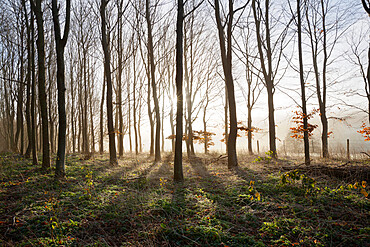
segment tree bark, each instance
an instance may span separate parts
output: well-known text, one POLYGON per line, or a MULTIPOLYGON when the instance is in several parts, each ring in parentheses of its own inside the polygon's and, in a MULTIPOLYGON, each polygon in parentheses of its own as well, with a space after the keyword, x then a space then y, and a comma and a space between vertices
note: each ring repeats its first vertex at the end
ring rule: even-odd
POLYGON ((45 44, 44 39, 44 24, 43 17, 42 8, 41 4, 42 0, 36 0, 36 4, 32 0, 32 8, 34 13, 35 13, 37 25, 38 36, 36 43, 37 43, 38 59, 38 82, 39 98, 41 114, 42 136, 42 168, 46 169, 50 168, 50 160, 49 137, 48 123, 47 108, 47 99, 45 85, 45 52, 44 48, 45 44))
POLYGON ((301 90, 302 108, 303 118, 304 140, 305 165, 310 165, 309 139, 308 126, 308 119, 306 103, 305 89, 304 74, 303 56, 302 45, 301 15, 301 4, 300 0, 297 0, 297 16, 298 40, 298 44, 299 66, 299 70, 300 78, 301 90))
POLYGON ((268 96, 269 133, 269 142, 270 150, 272 153, 272 157, 277 158, 276 141, 275 119, 274 116, 274 101, 273 97, 274 93, 274 85, 272 73, 272 50, 270 37, 269 14, 269 0, 265 0, 265 17, 264 15, 266 29, 265 32, 266 37, 265 44, 263 42, 261 32, 261 26, 257 11, 260 11, 260 7, 256 8, 256 0, 252 0, 252 7, 255 21, 256 25, 256 30, 257 42, 262 71, 264 76, 266 89, 268 96), (266 47, 267 69, 266 67, 263 49, 264 45, 266 47))
POLYGON ((59 179, 65 177, 65 166, 66 132, 66 119, 65 98, 65 94, 66 90, 65 85, 65 70, 64 55, 64 51, 67 41, 69 32, 70 16, 70 0, 66 0, 66 18, 63 37, 63 39, 61 35, 60 22, 59 24, 57 0, 52 0, 52 10, 54 26, 55 38, 56 43, 57 65, 57 78, 58 100, 59 127, 58 136, 58 146, 56 162, 56 169, 55 176, 59 179))
POLYGON ((31 12, 31 25, 30 23, 31 31, 31 78, 32 82, 31 103, 31 116, 32 136, 31 140, 32 138, 31 144, 33 165, 38 165, 37 148, 37 144, 36 137, 37 133, 36 114, 36 88, 35 67, 35 58, 34 37, 34 14, 32 10, 31 12))
POLYGON ((106 21, 105 12, 107 1, 105 0, 101 0, 101 5, 100 10, 102 26, 102 45, 104 53, 104 65, 106 73, 107 87, 107 110, 108 124, 109 142, 110 164, 114 166, 118 164, 116 154, 115 137, 115 133, 113 125, 113 114, 112 91, 112 82, 111 77, 110 58, 110 54, 109 47, 107 42, 106 21))
MULTIPOLYGON (((123 104, 122 97, 122 68, 123 70, 122 58, 123 54, 122 53, 122 21, 121 11, 122 13, 122 1, 117 1, 117 8, 118 8, 117 12, 119 13, 117 19, 118 17, 117 24, 117 47, 118 65, 117 63, 118 68, 117 69, 118 73, 117 77, 118 95, 118 102, 117 102, 119 122, 118 145, 118 151, 120 158, 123 154, 123 117, 122 108, 123 104)), ((128 86, 129 88, 129 82, 128 84, 127 82, 128 86)))
POLYGON ((159 162, 161 160, 160 145, 160 132, 161 128, 159 104, 157 94, 156 84, 155 77, 155 71, 154 52, 153 43, 152 30, 152 26, 150 14, 150 0, 146 0, 146 18, 148 30, 148 51, 150 68, 151 80, 151 85, 153 93, 154 105, 155 112, 156 118, 156 123, 155 144, 155 162, 159 162))
POLYGON ((184 5, 183 0, 178 0, 177 20, 176 31, 176 90, 177 102, 176 125, 176 137, 175 144, 174 167, 174 182, 181 182, 184 180, 182 164, 182 147, 183 125, 183 71, 183 31, 184 9, 184 5))
POLYGON ((18 151, 22 154, 23 154, 23 134, 22 135, 20 134, 23 133, 23 103, 24 89, 24 71, 23 67, 24 63, 23 56, 24 58, 23 40, 24 30, 23 26, 21 27, 20 36, 21 50, 19 56, 20 54, 20 63, 21 63, 20 67, 19 80, 20 82, 18 86, 17 99, 17 121, 16 125, 17 129, 16 130, 15 141, 14 145, 15 145, 13 150, 17 152, 18 151), (18 150, 18 147, 19 138, 21 136, 20 144, 21 144, 21 149, 22 150, 18 150))
POLYGON ((220 7, 219 0, 215 0, 215 12, 221 53, 221 56, 227 91, 229 107, 230 125, 230 130, 229 137, 227 142, 228 164, 228 168, 231 169, 238 166, 236 149, 237 127, 237 122, 236 109, 234 88, 234 84, 232 74, 232 40, 233 18, 234 13, 233 4, 233 0, 229 0, 229 9, 227 23, 227 34, 226 32, 227 43, 225 40, 225 35, 220 15, 220 7))
POLYGON ((103 111, 104 101, 105 92, 106 82, 106 74, 105 69, 104 67, 103 85, 102 92, 102 96, 100 108, 100 141, 99 150, 100 154, 103 154, 104 152, 104 132, 103 121, 104 109, 103 111))
POLYGON ((31 50, 31 33, 29 21, 27 11, 26 5, 26 1, 22 1, 23 8, 25 20, 27 36, 27 66, 26 85, 27 83, 26 90, 26 120, 28 145, 26 151, 25 156, 26 158, 30 158, 32 147, 32 135, 31 116, 31 111, 30 107, 31 103, 31 68, 32 70, 31 63, 31 57, 32 59, 31 50))

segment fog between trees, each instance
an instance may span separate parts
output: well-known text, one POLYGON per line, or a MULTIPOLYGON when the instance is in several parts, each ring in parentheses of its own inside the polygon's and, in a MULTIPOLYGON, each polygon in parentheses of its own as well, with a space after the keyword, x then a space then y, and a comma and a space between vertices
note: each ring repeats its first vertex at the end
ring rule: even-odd
POLYGON ((175 180, 183 180, 181 166, 183 153, 189 157, 201 152, 215 151, 227 154, 229 169, 238 166, 237 152, 257 153, 271 150, 273 156, 297 154, 303 155, 303 141, 292 137, 295 127, 305 140, 306 163, 310 161, 309 154, 326 157, 340 153, 347 138, 351 140, 353 154, 368 150, 363 136, 356 132, 370 125, 370 62, 368 1, 310 0, 303 1, 283 0, 279 1, 257 0, 246 1, 220 0, 209 1, 109 0, 60 1, 52 0, 0 0, 0 31, 0 150, 17 152, 38 162, 37 152, 42 153, 42 168, 50 168, 50 154, 56 153, 57 176, 64 177, 64 153, 83 153, 88 158, 95 153, 110 152, 110 165, 115 165, 124 152, 147 152, 159 163, 164 151, 175 151, 175 180), (293 119, 301 113, 303 117, 297 125, 293 119), (314 126, 309 137, 309 124, 314 126))

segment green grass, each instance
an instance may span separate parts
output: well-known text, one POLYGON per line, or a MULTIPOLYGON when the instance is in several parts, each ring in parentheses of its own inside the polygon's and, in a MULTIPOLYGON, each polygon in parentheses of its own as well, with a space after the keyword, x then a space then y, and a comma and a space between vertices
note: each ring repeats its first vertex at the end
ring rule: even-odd
POLYGON ((258 162, 240 162, 240 170, 230 172, 223 163, 212 163, 213 157, 202 157, 190 162, 184 162, 185 183, 175 185, 172 180, 172 159, 168 156, 163 163, 153 165, 152 160, 142 156, 136 157, 128 155, 120 159, 118 167, 109 167, 109 159, 105 156, 98 156, 91 160, 80 160, 78 155, 67 156, 67 179, 59 182, 54 180, 53 170, 43 171, 33 166, 31 161, 12 154, 1 154, 0 159, 0 246, 202 246, 369 246, 369 215, 370 203, 362 191, 368 191, 368 186, 361 181, 357 184, 350 184, 335 180, 322 179, 299 173, 266 173, 252 167, 258 167, 258 162))

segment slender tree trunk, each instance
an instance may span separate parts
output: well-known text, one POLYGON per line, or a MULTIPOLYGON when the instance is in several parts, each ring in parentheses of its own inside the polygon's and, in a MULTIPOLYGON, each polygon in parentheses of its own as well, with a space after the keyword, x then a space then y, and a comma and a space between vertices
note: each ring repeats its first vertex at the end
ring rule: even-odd
POLYGON ((265 14, 264 18, 265 22, 265 33, 266 37, 265 41, 262 41, 261 26, 257 11, 261 10, 256 8, 256 0, 252 0, 252 6, 256 27, 257 44, 261 66, 265 81, 265 84, 268 96, 269 135, 269 142, 270 150, 272 153, 272 157, 277 158, 276 141, 275 119, 274 116, 274 101, 273 97, 274 93, 274 84, 272 74, 272 52, 270 36, 269 15, 269 0, 265 0, 265 14), (265 58, 263 51, 263 46, 267 48, 266 49, 267 68, 266 69, 265 58))
POLYGON ((154 52, 153 44, 152 29, 152 25, 150 15, 150 0, 146 0, 146 18, 148 30, 148 49, 149 59, 151 78, 151 84, 153 93, 154 105, 155 112, 156 118, 156 124, 155 145, 155 162, 159 162, 161 160, 160 145, 160 129, 161 131, 159 103, 158 101, 156 85, 155 78, 155 73, 154 52))
POLYGON ((110 163, 112 165, 118 165, 116 154, 115 138, 115 134, 113 124, 113 114, 112 91, 112 83, 111 76, 110 59, 110 55, 109 46, 107 42, 106 21, 105 12, 107 1, 105 0, 101 0, 101 6, 100 10, 102 26, 102 45, 104 53, 104 59, 105 57, 104 64, 106 73, 107 87, 107 105, 108 125, 109 141, 110 163))
POLYGON ((50 168, 50 160, 49 137, 48 125, 47 106, 47 99, 45 87, 45 52, 44 48, 45 44, 44 39, 44 32, 43 15, 42 11, 41 0, 36 0, 36 2, 33 6, 33 10, 35 14, 37 23, 38 36, 37 40, 38 60, 38 82, 39 98, 41 113, 42 135, 42 151, 43 155, 42 168, 46 169, 50 168))
POLYGON ((90 93, 89 100, 90 100, 89 104, 90 108, 90 122, 91 148, 90 150, 92 154, 95 153, 95 139, 94 122, 93 103, 94 87, 94 83, 90 83, 93 79, 91 75, 90 68, 90 64, 88 64, 88 73, 90 93))
POLYGON ((253 155, 252 140, 252 116, 251 111, 252 113, 252 109, 249 105, 248 108, 248 121, 247 126, 248 130, 247 134, 248 142, 248 149, 249 155, 253 155))
POLYGON ((70 90, 71 94, 71 123, 72 141, 72 152, 75 153, 76 151, 76 131, 75 120, 74 115, 75 117, 74 106, 74 86, 73 69, 73 65, 71 61, 70 68, 70 80, 71 86, 70 90))
POLYGON ((227 90, 229 107, 230 125, 230 132, 229 137, 227 142, 228 154, 228 168, 231 169, 238 165, 237 158, 236 148, 237 128, 237 122, 236 109, 234 88, 234 84, 232 74, 232 39, 233 17, 234 13, 233 4, 233 0, 229 0, 229 10, 227 26, 227 44, 225 41, 225 36, 223 26, 221 22, 219 0, 215 0, 215 10, 216 20, 218 31, 219 37, 222 62, 226 85, 227 90))
POLYGON ((323 40, 323 50, 324 54, 323 65, 322 77, 323 89, 322 101, 320 105, 320 109, 322 126, 323 130, 322 131, 322 149, 324 159, 329 157, 328 146, 328 122, 326 114, 326 102, 327 92, 326 94, 327 88, 326 82, 327 82, 326 78, 327 70, 328 57, 327 48, 327 39, 326 22, 324 1, 322 0, 321 0, 322 16, 323 16, 322 20, 323 40))
MULTIPOLYGON (((165 101, 164 97, 165 93, 164 94, 164 90, 163 88, 162 101, 162 106, 161 123, 161 138, 162 136, 161 141, 161 151, 164 152, 164 139, 165 141, 164 134, 164 115, 165 101)), ((164 89, 164 86, 163 87, 164 89)))
POLYGON ((140 153, 144 152, 143 151, 142 146, 141 129, 141 101, 140 99, 139 108, 138 123, 138 127, 137 125, 138 131, 139 147, 140 153))
MULTIPOLYGON (((123 153, 123 117, 122 108, 123 104, 122 97, 122 68, 123 70, 122 58, 123 54, 122 53, 122 20, 121 22, 122 17, 121 14, 118 15, 117 26, 117 45, 118 67, 118 76, 117 80, 118 92, 118 102, 117 108, 118 106, 119 123, 118 144, 118 148, 119 156, 122 157, 123 153)), ((118 6, 118 13, 122 12, 122 1, 118 1, 117 8, 118 6)), ((129 82, 127 82, 128 88, 129 86, 129 82)), ((131 140, 131 135, 130 137, 130 142, 131 140)))
POLYGON ((302 45, 301 14, 301 4, 300 0, 297 0, 297 15, 298 23, 297 21, 298 35, 298 41, 299 63, 300 80, 301 88, 302 107, 303 117, 304 138, 304 142, 305 162, 308 166, 310 163, 309 142, 308 124, 307 111, 306 103, 305 88, 304 76, 303 57, 302 45))
POLYGON ((50 152, 53 153, 54 153, 54 125, 52 115, 52 88, 53 90, 52 83, 53 78, 52 71, 52 62, 51 64, 52 58, 51 59, 52 53, 52 47, 50 47, 49 59, 49 63, 47 64, 49 85, 48 90, 48 95, 49 95, 48 99, 49 103, 49 107, 48 111, 49 117, 50 143, 50 152))
POLYGON ((183 0, 178 0, 177 20, 176 31, 176 90, 177 102, 176 125, 176 137, 175 144, 174 167, 174 182, 182 182, 184 179, 183 175, 182 160, 182 147, 183 125, 183 90, 182 92, 183 84, 183 32, 184 10, 184 5, 183 0))
POLYGON ((225 125, 224 130, 225 135, 224 142, 225 140, 225 145, 226 155, 228 152, 228 147, 229 131, 229 127, 228 113, 229 109, 228 98, 227 88, 225 85, 225 99, 224 116, 225 125))
POLYGON ((22 1, 25 19, 26 28, 27 34, 27 70, 26 81, 27 85, 26 94, 26 119, 28 146, 25 155, 26 158, 30 158, 31 153, 32 149, 32 135, 31 116, 31 111, 30 107, 31 103, 31 76, 32 64, 31 60, 32 56, 31 51, 31 31, 30 29, 28 16, 26 6, 26 1, 22 1))
MULTIPOLYGON (((136 78, 136 61, 135 56, 136 58, 136 54, 134 51, 133 58, 133 96, 133 114, 134 128, 135 146, 135 153, 137 156, 139 152, 138 147, 138 135, 137 126, 136 109, 137 111, 136 104, 136 83, 137 85, 136 78)), ((133 41, 133 45, 135 45, 134 43, 133 41)), ((133 49, 135 49, 134 46, 133 49)))
MULTIPOLYGON (((17 128, 15 138, 15 142, 14 151, 18 151, 18 144, 21 133, 23 133, 23 105, 24 85, 24 71, 23 67, 24 63, 23 56, 24 58, 23 39, 24 29, 22 26, 20 34, 21 44, 20 59, 20 64, 21 62, 20 68, 19 79, 20 83, 18 87, 17 104, 17 125, 16 123, 17 128)), ((22 135, 21 142, 21 147, 20 153, 23 154, 23 137, 22 135)))
POLYGON ((148 95, 147 99, 148 105, 148 113, 150 125, 150 156, 154 156, 154 124, 153 115, 151 107, 151 85, 150 81, 151 81, 149 69, 149 65, 148 68, 148 73, 147 71, 148 77, 148 95))
POLYGON ((32 155, 33 165, 38 165, 37 148, 37 144, 36 137, 37 133, 36 114, 36 88, 35 67, 35 56, 34 39, 35 35, 34 34, 34 14, 32 10, 31 12, 31 25, 30 23, 31 31, 31 78, 32 82, 31 103, 31 120, 32 132, 31 143, 32 155))
POLYGON ((252 99, 252 78, 249 65, 249 56, 247 53, 246 77, 248 90, 247 103, 248 115, 247 126, 248 132, 247 130, 248 145, 248 149, 249 155, 253 155, 252 142, 252 110, 253 106, 252 99))
MULTIPOLYGON (((174 100, 170 99, 171 104, 170 106, 170 110, 169 117, 171 129, 171 135, 173 136, 175 135, 174 118, 173 101, 174 100)), ((172 94, 171 91, 171 85, 173 85, 172 77, 170 71, 170 64, 168 61, 167 66, 168 75, 169 91, 169 96, 170 98, 172 94)), ((171 150, 173 154, 175 150, 175 140, 173 137, 171 140, 171 150)))
POLYGON ((69 31, 70 15, 70 0, 67 0, 66 7, 66 20, 64 30, 63 39, 61 36, 60 24, 59 22, 58 13, 57 0, 52 0, 52 10, 54 26, 56 46, 57 62, 57 78, 58 100, 59 127, 58 136, 58 146, 56 162, 56 169, 55 176, 60 179, 65 177, 65 162, 66 140, 66 120, 65 97, 65 74, 64 55, 64 51, 68 36, 69 31))
POLYGON ((82 110, 83 112, 83 127, 82 131, 83 135, 84 151, 85 155, 90 153, 89 143, 88 126, 88 97, 89 99, 88 84, 89 84, 87 76, 88 75, 87 70, 87 50, 84 46, 83 55, 83 67, 84 95, 82 110))
POLYGON ((208 154, 208 141, 209 143, 207 132, 207 125, 206 116, 206 112, 208 105, 209 101, 208 92, 206 92, 206 105, 204 106, 203 113, 203 122, 204 136, 205 140, 204 141, 204 150, 205 154, 208 154))
MULTIPOLYGON (((186 144, 187 156, 189 159, 192 155, 191 150, 191 143, 193 139, 193 136, 191 124, 191 109, 190 82, 188 65, 187 56, 188 45, 187 42, 187 36, 185 31, 184 34, 184 50, 185 48, 184 55, 184 78, 186 83, 185 88, 186 109, 185 124, 185 128, 186 144)), ((190 46, 192 45, 192 41, 190 41, 190 46)))
MULTIPOLYGON (((130 83, 127 83, 127 92, 128 114, 127 116, 128 120, 128 130, 130 153, 132 153, 132 140, 131 123, 131 102, 130 93, 131 95, 130 83)), ((128 72, 127 74, 129 75, 130 73, 128 72)))
POLYGON ((103 108, 104 104, 104 100, 106 83, 106 76, 105 67, 104 70, 103 86, 102 91, 102 96, 100 108, 100 144, 99 148, 100 154, 103 154, 104 152, 104 133, 103 120, 104 120, 103 116, 104 112, 103 108))
MULTIPOLYGON (((367 86, 368 90, 370 90, 370 45, 369 43, 368 56, 368 60, 367 77, 367 82, 365 82, 367 86)), ((370 94, 367 94, 368 100, 368 113, 369 111, 368 117, 369 125, 370 123, 370 94)))

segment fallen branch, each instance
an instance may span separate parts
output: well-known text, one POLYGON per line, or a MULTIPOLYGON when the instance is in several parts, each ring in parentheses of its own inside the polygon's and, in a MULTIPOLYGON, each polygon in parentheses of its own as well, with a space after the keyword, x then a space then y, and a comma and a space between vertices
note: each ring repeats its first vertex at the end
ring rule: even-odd
POLYGON ((368 153, 364 152, 359 152, 366 155, 369 157, 370 157, 370 155, 368 153))

